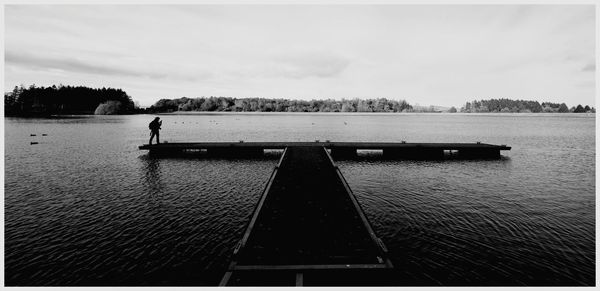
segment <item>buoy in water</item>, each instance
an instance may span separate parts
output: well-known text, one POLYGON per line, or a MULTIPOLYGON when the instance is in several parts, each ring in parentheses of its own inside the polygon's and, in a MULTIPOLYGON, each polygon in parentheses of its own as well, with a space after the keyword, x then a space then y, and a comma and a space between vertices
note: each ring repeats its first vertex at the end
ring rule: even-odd
POLYGON ((30 134, 30 136, 36 136, 36 134, 30 134))
POLYGON ((38 144, 38 142, 30 142, 31 145, 38 144))

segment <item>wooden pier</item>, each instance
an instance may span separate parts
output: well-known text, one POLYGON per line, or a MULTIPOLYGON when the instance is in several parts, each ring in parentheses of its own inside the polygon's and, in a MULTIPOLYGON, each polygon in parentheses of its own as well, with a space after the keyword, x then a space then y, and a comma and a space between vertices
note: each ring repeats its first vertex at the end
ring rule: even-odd
POLYGON ((324 147, 308 146, 292 146, 286 148, 279 162, 268 181, 240 243, 235 248, 232 262, 219 285, 226 286, 268 286, 305 285, 309 286, 380 285, 382 277, 389 276, 389 270, 392 266, 383 243, 375 234, 360 206, 341 173, 324 147))
POLYGON ((393 286, 398 278, 389 259, 385 245, 376 235, 362 209, 332 157, 343 158, 357 157, 357 150, 382 150, 384 158, 399 159, 435 160, 444 158, 447 152, 464 159, 499 159, 501 150, 511 150, 509 146, 478 143, 420 143, 328 142, 233 142, 169 143, 139 146, 143 150, 149 150, 151 155, 167 155, 191 152, 204 152, 212 156, 243 157, 260 156, 267 150, 284 150, 279 162, 273 171, 258 202, 241 240, 234 249, 232 260, 220 283, 221 286, 393 286))
POLYGON ((147 150, 154 155, 166 155, 205 151, 209 156, 226 156, 249 157, 262 155, 265 150, 280 150, 290 147, 316 147, 329 149, 333 158, 356 158, 358 150, 381 150, 385 158, 396 159, 435 160, 443 159, 445 154, 452 153, 456 158, 473 159, 485 158, 490 159, 501 158, 500 151, 512 149, 505 145, 496 145, 481 143, 426 143, 384 142, 298 142, 241 142, 208 142, 186 143, 165 143, 150 145, 142 145, 138 149, 147 150))

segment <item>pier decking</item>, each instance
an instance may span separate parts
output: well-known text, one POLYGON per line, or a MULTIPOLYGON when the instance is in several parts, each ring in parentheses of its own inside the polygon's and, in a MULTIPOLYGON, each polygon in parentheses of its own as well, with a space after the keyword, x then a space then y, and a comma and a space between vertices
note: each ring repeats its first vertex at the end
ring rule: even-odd
POLYGON ((407 159, 430 160, 443 159, 445 152, 455 152, 459 158, 500 158, 500 151, 512 149, 505 145, 496 145, 481 143, 426 143, 382 142, 299 142, 243 142, 208 142, 186 143, 164 143, 152 145, 142 145, 138 149, 149 150, 151 154, 175 154, 189 152, 204 151, 213 156, 258 156, 263 154, 264 150, 281 149, 288 147, 317 147, 330 149, 333 157, 350 158, 357 156, 357 150, 382 150, 384 157, 395 159, 407 159))
POLYGON ((232 261, 220 282, 220 286, 278 286, 295 285, 318 286, 393 286, 398 276, 391 271, 393 267, 384 244, 375 234, 361 207, 342 174, 333 161, 332 156, 338 158, 357 157, 357 150, 382 150, 384 158, 430 160, 443 159, 448 151, 459 158, 472 159, 499 159, 501 150, 511 150, 509 146, 478 143, 418 143, 352 142, 239 142, 164 143, 156 145, 142 145, 138 149, 149 150, 151 155, 164 155, 203 151, 212 156, 229 156, 242 157, 263 155, 265 150, 285 149, 268 181, 239 244, 235 248, 232 261))
POLYGON ((245 286, 262 285, 378 285, 377 276, 385 276, 385 270, 391 268, 392 264, 387 257, 385 246, 376 236, 361 208, 345 180, 324 147, 310 146, 292 146, 286 148, 277 167, 273 171, 239 245, 235 249, 232 263, 222 280, 221 285, 245 286))

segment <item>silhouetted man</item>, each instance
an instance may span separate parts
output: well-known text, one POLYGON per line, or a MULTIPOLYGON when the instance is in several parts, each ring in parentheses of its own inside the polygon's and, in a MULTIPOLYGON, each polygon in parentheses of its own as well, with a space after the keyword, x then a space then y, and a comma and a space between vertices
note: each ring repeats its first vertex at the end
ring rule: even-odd
POLYGON ((149 142, 150 146, 152 143, 152 139, 156 136, 156 143, 159 144, 159 130, 161 129, 162 121, 159 120, 159 117, 157 117, 149 124, 149 128, 151 131, 151 133, 149 142))

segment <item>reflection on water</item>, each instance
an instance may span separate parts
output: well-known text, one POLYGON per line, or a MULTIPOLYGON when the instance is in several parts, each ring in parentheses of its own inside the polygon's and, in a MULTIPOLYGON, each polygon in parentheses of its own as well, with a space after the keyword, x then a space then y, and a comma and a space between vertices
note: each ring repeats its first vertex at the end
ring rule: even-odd
MULTIPOLYGON (((323 140, 342 141, 483 142, 513 146, 501 160, 387 161, 376 153, 362 153, 357 159, 336 161, 375 229, 390 251, 398 276, 407 285, 594 285, 595 253, 595 119, 576 115, 447 115, 443 114, 345 115, 264 115, 235 115, 161 116, 163 127, 160 138, 170 141, 304 141, 323 140)), ((8 285, 214 285, 218 283, 280 153, 275 151, 263 159, 152 158, 136 148, 148 140, 147 124, 154 116, 104 116, 70 119, 5 119, 5 278, 8 285)))
POLYGON ((147 192, 153 195, 157 195, 161 193, 163 188, 160 178, 161 173, 160 170, 160 159, 151 157, 147 155, 140 157, 143 166, 142 172, 145 173, 145 185, 147 185, 147 192))

